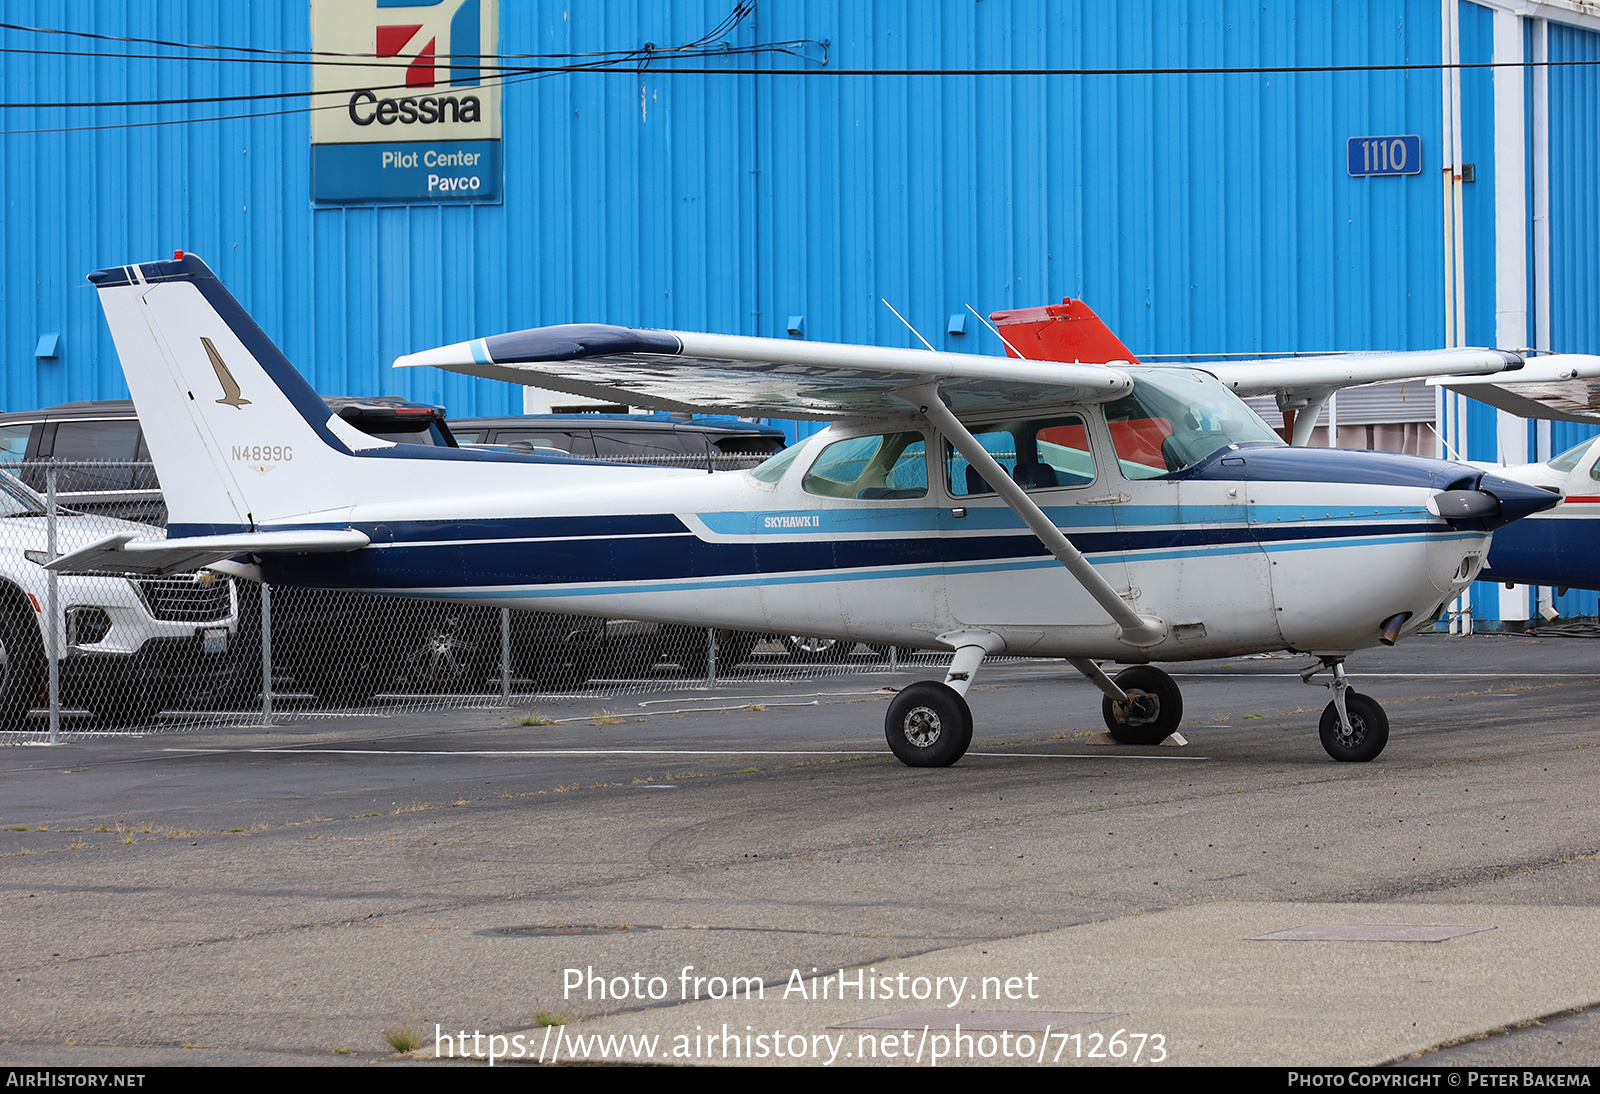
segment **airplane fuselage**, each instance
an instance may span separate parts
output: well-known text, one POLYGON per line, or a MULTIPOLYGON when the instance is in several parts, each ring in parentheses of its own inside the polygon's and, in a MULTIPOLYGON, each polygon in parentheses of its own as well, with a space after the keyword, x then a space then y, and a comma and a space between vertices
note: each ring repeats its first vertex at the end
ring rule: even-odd
POLYGON ((1155 476, 1118 458, 1099 406, 1063 410, 1085 424, 1080 472, 1070 484, 1030 489, 1032 498, 1126 600, 1170 623, 1165 641, 1140 651, 1119 641, 1105 613, 998 497, 954 480, 942 438, 913 419, 834 427, 811 439, 772 482, 750 473, 705 473, 553 463, 479 462, 466 493, 459 462, 409 459, 407 497, 354 485, 366 470, 392 472, 399 448, 378 459, 350 457, 352 505, 326 522, 366 532, 372 546, 347 555, 265 556, 262 573, 268 581, 782 633, 804 633, 930 649, 942 633, 973 627, 1001 635, 1009 652, 1037 655, 1179 660, 1279 649, 1342 653, 1376 643, 1384 619, 1409 611, 1408 630, 1426 623, 1478 573, 1489 534, 1444 522, 1424 507, 1431 494, 1475 480, 1475 472, 1441 461, 1248 445, 1222 451, 1178 475, 1155 476), (842 440, 909 434, 923 439, 921 467, 901 468, 901 486, 868 489, 861 498, 812 473, 821 455, 842 440))

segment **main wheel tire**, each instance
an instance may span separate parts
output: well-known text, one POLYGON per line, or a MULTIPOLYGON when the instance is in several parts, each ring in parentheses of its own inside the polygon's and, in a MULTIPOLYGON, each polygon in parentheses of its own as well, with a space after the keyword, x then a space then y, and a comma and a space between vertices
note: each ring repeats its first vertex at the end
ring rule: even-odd
POLYGON ((31 618, 18 609, 0 610, 0 729, 20 728, 31 708, 43 701, 47 669, 42 642, 38 627, 31 618))
POLYGON ((1387 717, 1381 705, 1366 695, 1350 691, 1345 695, 1345 704, 1352 731, 1348 735, 1343 731, 1335 703, 1329 702, 1321 717, 1319 729, 1321 741, 1325 750, 1333 759, 1344 762, 1366 762, 1376 758, 1383 750, 1389 737, 1389 725, 1387 717))
POLYGON ((783 635, 781 639, 782 644, 794 660, 810 663, 842 662, 849 658, 856 645, 855 641, 799 635, 783 635))
POLYGON ((945 684, 931 681, 920 681, 908 685, 891 701, 885 720, 886 738, 891 749, 901 762, 911 767, 944 767, 952 765, 964 755, 971 742, 973 727, 972 715, 964 697, 945 684))
POLYGON ((1105 697, 1102 704, 1103 718, 1110 734, 1119 744, 1146 746, 1158 744, 1178 728, 1182 717, 1183 707, 1180 689, 1168 673, 1150 666, 1133 666, 1118 674, 1114 681, 1129 697, 1130 702, 1124 703, 1105 697))

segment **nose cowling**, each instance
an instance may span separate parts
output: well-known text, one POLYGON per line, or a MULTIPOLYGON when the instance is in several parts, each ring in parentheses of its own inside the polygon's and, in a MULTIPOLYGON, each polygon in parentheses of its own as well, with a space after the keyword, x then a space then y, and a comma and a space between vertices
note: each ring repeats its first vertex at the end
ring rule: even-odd
POLYGON ((1532 514, 1552 508, 1560 502, 1559 494, 1546 489, 1517 482, 1487 472, 1480 480, 1477 491, 1489 496, 1498 503, 1496 515, 1482 517, 1486 530, 1493 530, 1532 514))

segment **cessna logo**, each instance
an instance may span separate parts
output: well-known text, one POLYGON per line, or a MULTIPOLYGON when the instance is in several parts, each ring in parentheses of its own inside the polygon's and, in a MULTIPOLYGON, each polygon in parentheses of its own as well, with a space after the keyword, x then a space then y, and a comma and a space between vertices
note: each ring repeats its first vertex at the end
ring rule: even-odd
MULTIPOLYGON (((476 94, 425 95, 421 97, 381 98, 372 89, 353 92, 348 104, 349 117, 356 126, 429 124, 450 122, 473 123, 481 121, 481 102, 476 94)), ((378 58, 408 58, 404 81, 406 88, 433 89, 438 81, 437 33, 428 33, 424 22, 382 24, 375 27, 375 53, 378 58)), ((480 86, 481 0, 463 0, 449 18, 450 87, 457 88, 480 86)), ((403 0, 379 0, 379 9, 409 10, 434 17, 428 20, 437 27, 437 16, 430 10, 438 4, 408 4, 403 0)))
POLYGON ((427 124, 451 122, 473 123, 481 120, 481 105, 477 96, 469 95, 459 98, 455 96, 428 96, 420 98, 379 99, 373 90, 360 90, 351 95, 348 106, 349 117, 356 125, 367 126, 376 122, 382 125, 405 124, 427 124))
POLYGON ((201 340, 206 351, 225 397, 214 401, 220 404, 241 408, 252 401, 242 398, 240 387, 231 374, 230 370, 210 339, 202 336, 201 340))

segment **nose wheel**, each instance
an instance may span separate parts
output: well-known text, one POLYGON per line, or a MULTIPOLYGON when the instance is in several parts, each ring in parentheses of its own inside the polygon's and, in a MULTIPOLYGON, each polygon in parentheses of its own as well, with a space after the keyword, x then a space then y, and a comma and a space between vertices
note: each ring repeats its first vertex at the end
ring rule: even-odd
POLYGON ((1389 723, 1385 712, 1377 701, 1351 689, 1344 670, 1342 658, 1324 657, 1319 664, 1302 671, 1302 679, 1309 684, 1313 683, 1312 677, 1324 669, 1331 669, 1333 680, 1323 685, 1333 690, 1333 699, 1323 711, 1319 725, 1319 735, 1324 749, 1333 759, 1343 762, 1366 762, 1376 758, 1383 750, 1389 737, 1389 723))

